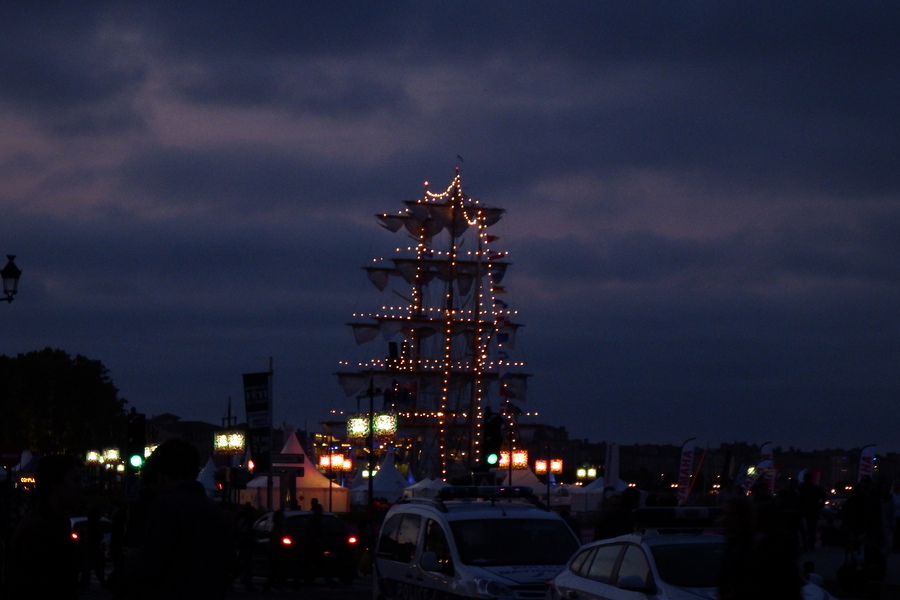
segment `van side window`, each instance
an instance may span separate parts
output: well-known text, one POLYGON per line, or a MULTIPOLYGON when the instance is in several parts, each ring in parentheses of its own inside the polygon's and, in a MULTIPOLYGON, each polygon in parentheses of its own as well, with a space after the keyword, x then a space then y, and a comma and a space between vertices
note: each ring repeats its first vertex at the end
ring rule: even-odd
POLYGON ((447 574, 452 574, 454 570, 453 566, 452 555, 445 531, 438 522, 432 519, 427 519, 423 551, 430 551, 434 552, 441 567, 441 572, 447 574))
POLYGON ((587 572, 587 577, 602 583, 612 583, 613 570, 622 547, 621 545, 611 545, 598 547, 587 572))
POLYGON ((619 568, 618 577, 620 580, 627 577, 631 577, 632 585, 636 585, 638 581, 643 588, 649 584, 651 577, 651 572, 649 563, 642 549, 638 546, 629 544, 626 549, 619 568))
POLYGON ((378 545, 378 556, 405 563, 411 562, 414 555, 421 525, 421 516, 412 514, 398 514, 387 520, 381 528, 378 545))
POLYGON ((594 548, 589 548, 580 552, 573 560, 570 566, 571 571, 583 577, 587 577, 588 567, 590 566, 593 555, 597 550, 594 548))
POLYGON ((411 562, 415 552, 421 527, 421 519, 420 515, 408 514, 402 517, 397 534, 397 560, 404 562, 411 562))

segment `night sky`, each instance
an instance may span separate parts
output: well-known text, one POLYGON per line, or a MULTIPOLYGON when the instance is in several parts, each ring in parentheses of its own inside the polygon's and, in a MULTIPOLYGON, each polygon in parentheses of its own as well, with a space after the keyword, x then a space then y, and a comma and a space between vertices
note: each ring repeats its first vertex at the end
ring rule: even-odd
POLYGON ((356 410, 335 379, 339 361, 383 355, 376 347, 357 348, 347 322, 386 303, 361 269, 374 258, 390 257, 402 239, 380 227, 373 215, 403 209, 402 202, 448 185, 459 166, 467 194, 507 211, 495 231, 510 260, 504 298, 522 322, 515 355, 532 375, 525 408, 577 438, 620 443, 745 442, 811 450, 876 444, 879 452, 900 451, 900 11, 894 2, 524 2, 158 2, 4 3, 0 29, 0 252, 14 254, 23 273, 16 301, 1 307, 0 355, 53 347, 103 362, 124 399, 140 411, 220 424, 230 399, 242 418, 241 374, 275 367, 275 424, 315 430, 330 410, 356 410))

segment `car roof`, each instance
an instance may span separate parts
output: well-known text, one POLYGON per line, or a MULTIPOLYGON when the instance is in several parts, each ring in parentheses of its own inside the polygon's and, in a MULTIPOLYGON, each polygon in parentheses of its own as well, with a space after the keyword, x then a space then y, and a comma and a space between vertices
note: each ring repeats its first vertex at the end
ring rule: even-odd
POLYGON ((478 501, 474 502, 458 501, 445 502, 447 518, 453 520, 464 518, 495 518, 499 515, 512 516, 527 516, 535 518, 558 519, 558 515, 536 507, 532 505, 513 502, 500 502, 478 501))
POLYGON ((679 544, 712 544, 725 542, 725 537, 721 534, 709 532, 691 533, 661 533, 654 532, 645 534, 641 533, 627 534, 615 537, 598 540, 585 544, 588 547, 626 542, 644 545, 648 547, 679 544))
MULTIPOLYGON (((88 517, 84 516, 78 516, 74 517, 70 517, 70 523, 75 524, 73 523, 78 523, 83 522, 88 520, 88 517)), ((102 522, 112 522, 109 518, 102 516, 98 518, 102 522)))
MULTIPOLYGON (((314 515, 314 512, 310 510, 292 509, 288 510, 284 510, 282 511, 285 517, 314 515)), ((333 516, 338 517, 335 513, 324 511, 320 514, 327 516, 333 516)), ((275 511, 270 511, 262 516, 274 514, 275 511)))
POLYGON ((492 519, 512 516, 561 521, 561 517, 542 504, 533 493, 531 488, 526 486, 446 486, 439 491, 436 497, 427 498, 423 497, 404 498, 392 507, 387 514, 406 513, 433 514, 447 521, 481 519, 492 519))
POLYGON ((525 517, 533 519, 562 520, 558 514, 531 504, 515 501, 501 501, 479 500, 470 501, 460 500, 443 501, 428 499, 411 499, 409 501, 398 504, 391 508, 390 513, 407 512, 438 514, 445 520, 449 521, 479 519, 495 519, 499 517, 525 517))

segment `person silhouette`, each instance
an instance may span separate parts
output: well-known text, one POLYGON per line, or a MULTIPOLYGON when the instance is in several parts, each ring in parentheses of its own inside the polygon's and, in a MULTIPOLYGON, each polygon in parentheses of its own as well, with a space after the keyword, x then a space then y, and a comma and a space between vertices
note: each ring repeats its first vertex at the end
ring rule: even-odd
POLYGON ((98 506, 92 504, 87 511, 87 528, 84 541, 85 549, 85 554, 82 559, 83 560, 80 584, 83 589, 88 589, 93 572, 102 586, 106 586, 105 568, 106 564, 104 541, 104 534, 101 517, 101 512, 98 506))
POLYGON ((257 512, 250 503, 247 502, 241 506, 236 518, 237 556, 237 575, 247 591, 256 591, 253 581, 253 565, 256 542, 256 538, 253 527, 257 517, 257 512))
POLYGON ((200 471, 200 457, 196 446, 184 440, 171 439, 164 442, 148 457, 141 474, 142 483, 152 490, 153 497, 149 504, 145 528, 138 548, 123 557, 121 576, 118 580, 118 597, 130 600, 165 597, 171 600, 205 598, 212 599, 223 598, 230 587, 235 551, 233 525, 220 506, 209 498, 197 477, 200 471))
POLYGON ((285 517, 283 509, 277 509, 272 516, 272 529, 269 535, 268 547, 269 559, 269 572, 263 588, 263 593, 269 593, 273 590, 279 590, 284 583, 286 578, 287 558, 287 550, 281 540, 285 535, 285 517))
POLYGON ((752 500, 743 496, 734 496, 723 505, 720 523, 724 529, 726 545, 718 577, 718 599, 723 600, 801 600, 803 582, 798 565, 798 540, 793 536, 795 532, 787 522, 779 504, 772 497, 764 495, 761 499, 752 500))
POLYGON ((78 579, 81 561, 79 551, 71 535, 70 515, 81 506, 82 473, 83 465, 81 460, 71 455, 59 454, 40 457, 35 470, 36 505, 26 514, 13 531, 8 548, 4 600, 36 598, 74 599, 78 597, 78 579))
POLYGON ((310 518, 306 543, 307 555, 307 579, 311 580, 318 576, 322 576, 330 587, 335 585, 334 574, 326 569, 324 558, 325 548, 325 524, 323 520, 323 507, 316 498, 312 498, 311 507, 312 514, 310 518))

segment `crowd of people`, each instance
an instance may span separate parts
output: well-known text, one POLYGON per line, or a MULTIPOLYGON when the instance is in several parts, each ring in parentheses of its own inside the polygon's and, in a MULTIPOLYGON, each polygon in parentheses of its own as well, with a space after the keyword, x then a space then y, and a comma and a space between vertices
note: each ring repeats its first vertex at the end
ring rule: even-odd
POLYGON ((6 600, 40 597, 62 599, 78 597, 79 589, 93 573, 122 600, 165 597, 175 598, 224 597, 232 576, 233 534, 231 523, 219 505, 211 500, 196 479, 200 469, 200 456, 195 446, 182 440, 169 440, 160 445, 147 460, 142 470, 142 498, 131 507, 126 525, 111 552, 115 566, 107 579, 101 535, 96 525, 100 517, 92 507, 88 514, 87 538, 82 545, 73 540, 70 517, 82 509, 82 490, 83 466, 79 458, 67 455, 49 455, 40 458, 35 470, 36 504, 20 521, 11 535, 6 552, 2 598, 6 600))
MULTIPOLYGON (((187 441, 172 439, 159 444, 141 469, 139 498, 120 505, 106 519, 97 504, 86 506, 83 491, 84 466, 81 460, 71 455, 47 455, 40 458, 35 469, 34 505, 19 521, 4 547, 0 586, 0 600, 35 598, 75 599, 94 577, 116 600, 137 600, 164 597, 173 599, 222 598, 235 584, 254 591, 254 554, 259 551, 253 525, 264 512, 248 504, 226 506, 212 499, 197 479, 201 466, 198 448, 187 441), (86 514, 85 525, 76 541, 70 517, 86 514)), ((280 588, 289 578, 279 527, 285 512, 277 509, 266 562, 271 568, 264 578, 264 592, 280 588)), ((304 541, 305 560, 316 570, 317 555, 322 555, 322 506, 314 498, 309 530, 304 541)))
MULTIPOLYGON (((108 575, 99 507, 88 506, 86 528, 80 544, 74 543, 69 517, 85 509, 82 496, 83 463, 69 454, 42 456, 35 470, 35 504, 19 522, 7 543, 0 598, 7 600, 37 597, 75 599, 93 575, 120 600, 137 600, 165 595, 171 598, 223 597, 235 582, 254 590, 253 554, 258 551, 252 526, 261 514, 249 504, 224 509, 220 503, 211 500, 198 480, 200 457, 195 445, 175 439, 160 444, 141 469, 141 498, 113 512, 109 554, 112 567, 108 575)), ((720 578, 720 599, 729 600, 748 598, 799 599, 803 578, 798 570, 800 554, 818 547, 826 492, 808 478, 799 483, 792 482, 772 495, 764 485, 747 492, 737 486, 717 498, 728 546, 720 578)), ((835 515, 848 560, 837 576, 849 590, 863 593, 877 599, 889 552, 900 552, 900 481, 888 486, 863 477, 835 515)), ((634 487, 619 494, 611 494, 596 523, 595 538, 607 538, 632 531, 631 511, 647 501, 634 487)), ((284 512, 276 510, 269 551, 271 570, 264 582, 264 592, 282 586, 286 577, 278 527, 284 512)), ((368 552, 374 544, 376 520, 367 513, 359 524, 368 552)), ((307 546, 314 561, 316 547, 314 518, 307 546)), ((313 515, 321 517, 321 505, 313 501, 313 515)))

